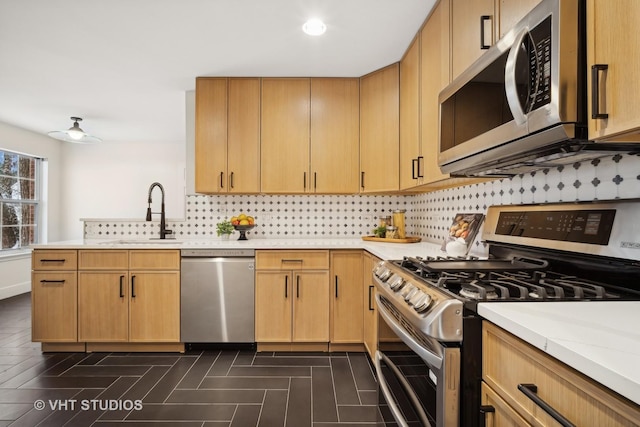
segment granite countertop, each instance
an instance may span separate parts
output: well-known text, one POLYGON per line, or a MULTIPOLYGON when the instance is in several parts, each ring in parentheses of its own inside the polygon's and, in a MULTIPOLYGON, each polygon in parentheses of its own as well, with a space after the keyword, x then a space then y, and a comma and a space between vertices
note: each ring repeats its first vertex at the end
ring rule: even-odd
POLYGON ((637 325, 640 302, 628 301, 585 301, 583 302, 495 302, 478 304, 478 311, 481 316, 607 387, 634 402, 640 405, 640 371, 637 366, 640 359, 640 332, 637 325))

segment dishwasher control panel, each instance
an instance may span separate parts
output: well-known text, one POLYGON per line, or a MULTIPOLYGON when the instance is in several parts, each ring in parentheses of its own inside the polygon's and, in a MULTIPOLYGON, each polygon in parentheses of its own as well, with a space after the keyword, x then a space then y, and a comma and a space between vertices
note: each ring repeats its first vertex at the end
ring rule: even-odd
POLYGON ((182 257, 255 257, 255 249, 184 249, 180 251, 182 257))

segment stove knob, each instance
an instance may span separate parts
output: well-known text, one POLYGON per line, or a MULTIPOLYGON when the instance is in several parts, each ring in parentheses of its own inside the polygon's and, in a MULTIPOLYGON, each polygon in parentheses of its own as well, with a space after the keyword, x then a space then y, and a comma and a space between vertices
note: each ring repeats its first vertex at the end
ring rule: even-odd
POLYGON ((416 290, 415 286, 412 285, 407 283, 402 289, 400 292, 401 296, 406 299, 407 295, 411 293, 415 290, 416 290))
POLYGON ((417 288, 413 287, 414 288, 403 297, 407 303, 417 294, 422 292, 417 288))
POLYGON ((426 295, 423 291, 419 290, 417 292, 412 295, 408 302, 410 306, 411 305, 415 307, 416 306, 417 306, 426 295))
POLYGON ((392 272, 387 268, 385 267, 383 267, 377 271, 376 274, 380 281, 385 282, 392 274, 392 272))
POLYGON ((405 283, 404 279, 401 277, 397 275, 393 275, 388 281, 388 283, 390 287, 394 292, 398 292, 402 288, 405 283))
POLYGON ((433 301, 431 296, 428 294, 424 294, 425 298, 423 299, 418 303, 414 305, 414 310, 420 313, 427 311, 433 301))

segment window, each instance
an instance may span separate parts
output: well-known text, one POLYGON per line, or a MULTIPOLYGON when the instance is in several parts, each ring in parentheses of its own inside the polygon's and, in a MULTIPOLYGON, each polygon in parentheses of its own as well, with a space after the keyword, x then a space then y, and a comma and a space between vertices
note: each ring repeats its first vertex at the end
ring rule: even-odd
POLYGON ((37 226, 39 215, 39 180, 41 159, 26 155, 0 150, 0 242, 2 251, 20 249, 37 242, 38 236, 37 226))

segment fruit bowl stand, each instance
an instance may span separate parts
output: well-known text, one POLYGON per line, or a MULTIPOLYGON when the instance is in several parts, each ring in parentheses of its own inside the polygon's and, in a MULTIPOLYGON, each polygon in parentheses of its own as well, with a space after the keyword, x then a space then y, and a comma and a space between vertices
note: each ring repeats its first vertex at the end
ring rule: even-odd
POLYGON ((248 240, 246 236, 246 232, 254 228, 256 224, 252 224, 250 225, 233 225, 234 229, 240 232, 240 237, 236 240, 248 240))

